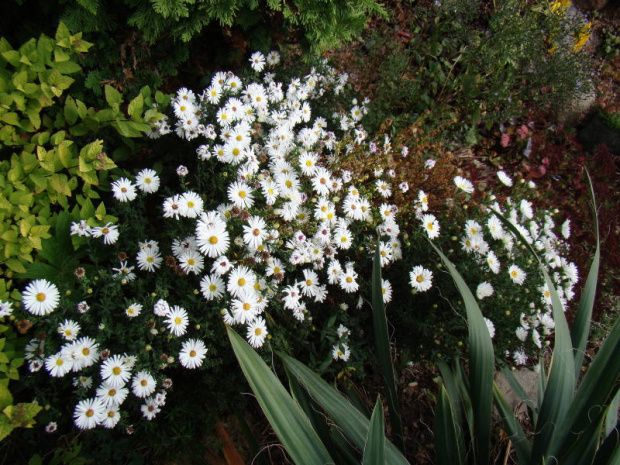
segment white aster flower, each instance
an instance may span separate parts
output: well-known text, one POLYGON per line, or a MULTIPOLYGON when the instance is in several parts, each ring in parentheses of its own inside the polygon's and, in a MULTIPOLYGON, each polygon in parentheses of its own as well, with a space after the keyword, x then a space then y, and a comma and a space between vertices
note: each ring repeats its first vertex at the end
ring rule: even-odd
POLYGON ((179 360, 182 366, 189 369, 197 368, 201 366, 208 350, 205 346, 204 342, 198 339, 189 339, 183 343, 179 356, 179 360))
POLYGON ((469 194, 473 193, 474 189, 474 187, 472 183, 468 180, 460 176, 456 176, 454 179, 454 182, 457 187, 458 188, 465 192, 469 194))
POLYGON ((410 273, 410 283, 413 288, 419 292, 424 292, 429 290, 432 286, 432 272, 422 266, 416 266, 410 273))
POLYGON ((112 183, 112 193, 116 199, 122 202, 133 201, 137 195, 135 187, 128 178, 121 178, 116 181, 112 183))
POLYGON ((435 216, 431 214, 427 214, 422 217, 422 222, 423 226, 427 233, 430 239, 434 239, 438 237, 440 233, 440 226, 435 216))
POLYGON ((44 316, 53 312, 59 304, 60 296, 57 286, 44 279, 39 279, 30 282, 26 288, 22 293, 22 301, 25 309, 30 313, 37 316, 44 316))
POLYGON ((132 391, 135 396, 140 398, 144 398, 149 396, 155 391, 156 387, 156 382, 153 376, 146 370, 143 370, 136 373, 133 378, 132 383, 132 391))
POLYGON ((483 282, 478 285, 476 293, 478 299, 481 300, 494 294, 494 290, 492 285, 487 282, 483 282))
POLYGON ((252 69, 257 72, 261 72, 264 68, 266 64, 265 56, 260 52, 257 51, 252 54, 249 60, 251 64, 252 69))
POLYGON ((498 170, 497 175, 501 183, 509 187, 513 186, 513 182, 511 178, 503 171, 499 171, 498 170))
POLYGON ((134 318, 138 316, 140 314, 143 307, 141 304, 136 303, 132 303, 126 308, 125 313, 129 318, 134 318))
POLYGON ((186 333, 187 327, 189 323, 189 319, 186 310, 181 307, 177 306, 173 306, 164 321, 168 327, 171 333, 178 337, 182 336, 186 333))
POLYGON ((57 331, 65 340, 70 341, 74 340, 77 336, 81 328, 79 324, 75 321, 66 319, 58 326, 57 331))
POLYGON ((247 333, 247 337, 248 341, 252 347, 257 348, 261 347, 264 343, 264 341, 268 334, 265 321, 262 317, 258 317, 248 324, 247 333))
POLYGON ((80 429, 86 430, 95 428, 99 424, 103 422, 105 418, 105 408, 98 398, 88 398, 80 401, 76 406, 73 414, 75 425, 80 429))
POLYGON ((515 264, 511 265, 508 271, 511 280, 515 283, 521 285, 524 283, 526 277, 526 273, 519 267, 515 264))
POLYGON ((101 365, 100 373, 102 379, 108 383, 111 387, 118 388, 122 387, 129 379, 131 375, 131 370, 125 361, 123 356, 119 355, 115 355, 105 360, 101 365))
POLYGON ((113 244, 117 241, 119 236, 118 225, 114 225, 109 222, 105 226, 99 227, 93 227, 91 231, 91 235, 96 238, 103 237, 104 244, 108 245, 113 244))
POLYGON ((136 260, 138 264, 138 268, 141 270, 145 270, 150 272, 154 272, 160 267, 163 260, 162 256, 157 249, 144 248, 140 250, 136 257, 136 260))

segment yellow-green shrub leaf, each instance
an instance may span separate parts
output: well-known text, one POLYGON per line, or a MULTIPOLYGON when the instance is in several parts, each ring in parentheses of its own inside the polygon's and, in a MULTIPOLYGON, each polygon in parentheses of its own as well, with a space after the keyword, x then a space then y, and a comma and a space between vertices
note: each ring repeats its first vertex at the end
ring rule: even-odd
POLYGON ((133 117, 134 116, 138 115, 139 116, 142 112, 144 104, 144 99, 142 94, 138 94, 138 96, 132 100, 128 106, 128 114, 133 117))
POLYGON ((78 109, 74 99, 70 96, 68 96, 65 102, 64 111, 64 116, 66 121, 71 125, 75 124, 78 118, 78 109))
POLYGON ((49 181, 49 185, 56 191, 66 196, 71 196, 71 191, 68 184, 68 179, 66 175, 62 174, 55 173, 50 177, 49 181))
POLYGON ((24 273, 27 271, 26 270, 23 264, 17 259, 13 258, 8 258, 5 263, 8 268, 17 273, 24 273))
POLYGON ((13 402, 13 397, 9 390, 6 386, 2 385, 0 385, 0 410, 4 410, 7 406, 12 404, 13 402))
POLYGON ((104 203, 102 203, 104 202, 100 203, 95 212, 95 217, 100 221, 102 221, 106 215, 106 209, 104 203))
POLYGON ((19 126, 20 124, 19 116, 15 113, 14 112, 10 112, 8 113, 3 114, 5 115, 0 116, 0 120, 4 122, 5 123, 15 126, 19 126))
POLYGON ((105 87, 105 97, 108 104, 114 108, 118 108, 118 107, 122 101, 122 95, 117 90, 107 84, 105 87))

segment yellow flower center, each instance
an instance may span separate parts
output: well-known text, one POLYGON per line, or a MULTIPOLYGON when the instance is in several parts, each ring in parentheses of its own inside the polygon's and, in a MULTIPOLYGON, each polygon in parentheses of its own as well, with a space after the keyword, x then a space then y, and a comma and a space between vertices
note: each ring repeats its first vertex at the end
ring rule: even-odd
POLYGON ((259 236, 260 234, 260 230, 257 228, 256 227, 253 231, 253 235, 255 236, 259 236))
POLYGON ((418 275, 416 278, 416 281, 419 283, 423 282, 424 279, 422 275, 418 275))
POLYGON ((238 281, 238 285, 240 286, 244 286, 246 284, 246 280, 244 278, 240 278, 238 281))
POLYGON ((245 191, 240 191, 239 193, 239 197, 241 198, 245 198, 247 195, 245 191))
POLYGON ((113 374, 119 376, 122 371, 120 367, 114 367, 112 370, 112 372, 113 374))
POLYGON ((246 303, 243 304, 243 309, 246 311, 250 310, 251 307, 250 304, 246 302, 246 303))
POLYGON ((107 416, 110 418, 114 418, 116 414, 113 410, 109 410, 111 411, 108 411, 107 416))
POLYGON ((140 382, 140 385, 143 386, 147 386, 148 383, 146 379, 142 379, 140 382))
POLYGON ((90 349, 86 347, 82 349, 82 353, 85 357, 86 356, 90 355, 90 349))
POLYGON ((189 356, 191 357, 195 357, 197 354, 198 353, 194 350, 192 350, 189 352, 189 356))
POLYGON ((256 328, 254 331, 254 332, 256 336, 260 336, 262 333, 262 332, 261 328, 256 328))
POLYGON ((46 300, 46 296, 45 294, 40 292, 36 296, 37 301, 42 302, 46 300))
POLYGON ((211 236, 209 239, 209 243, 212 244, 217 244, 218 242, 218 238, 215 236, 211 236))
POLYGON ((85 413, 86 417, 90 418, 90 417, 94 416, 95 413, 93 409, 90 409, 85 413))
POLYGON ((353 282, 353 278, 349 276, 347 278, 346 276, 346 281, 347 283, 351 283, 353 282))
POLYGON ((211 284, 209 287, 210 291, 215 292, 217 290, 217 286, 215 284, 211 284))
POLYGON ((58 366, 62 366, 64 363, 63 359, 60 359, 60 358, 56 360, 56 365, 58 366))
POLYGON ((191 259, 188 259, 187 263, 189 264, 187 265, 194 266, 196 262, 195 261, 193 258, 189 258, 191 259))
POLYGON ((179 317, 177 317, 174 319, 174 323, 177 325, 181 325, 182 321, 183 320, 179 317))

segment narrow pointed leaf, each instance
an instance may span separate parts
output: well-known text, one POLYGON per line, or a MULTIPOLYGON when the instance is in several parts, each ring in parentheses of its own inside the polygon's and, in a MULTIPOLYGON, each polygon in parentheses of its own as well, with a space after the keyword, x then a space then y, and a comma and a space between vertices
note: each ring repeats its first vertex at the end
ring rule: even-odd
MULTIPOLYGON (((333 422, 337 425, 352 444, 360 450, 363 450, 368 432, 369 420, 350 403, 347 398, 340 393, 310 369, 300 362, 286 354, 278 353, 290 374, 295 377, 311 396, 327 413, 333 422)), ((386 461, 389 465, 409 464, 405 458, 395 445, 388 441, 385 449, 386 461)))
POLYGON ((557 455, 570 448, 572 444, 590 428, 592 424, 598 424, 606 411, 606 407, 616 395, 620 386, 617 382, 620 371, 620 318, 615 323, 609 335, 601 347, 585 375, 575 395, 574 399, 562 424, 558 425, 557 441, 553 445, 552 451, 557 455))
POLYGON ((444 465, 463 464, 466 462, 463 437, 461 424, 456 422, 455 409, 450 396, 444 385, 441 385, 434 425, 435 447, 438 465, 444 465))
POLYGON ((290 391, 293 398, 301 407, 310 421, 313 428, 317 433, 321 441, 325 446, 328 452, 333 458, 338 459, 336 463, 346 463, 346 458, 339 456, 345 445, 342 447, 337 446, 333 443, 330 429, 326 422, 323 414, 320 409, 313 400, 294 377, 285 369, 286 374, 289 381, 290 391))
POLYGON ((598 221, 595 196, 590 176, 586 169, 587 179, 591 197, 595 232, 596 250, 581 297, 580 302, 571 330, 571 337, 574 350, 574 357, 576 382, 578 381, 588 338, 598 279, 600 264, 600 243, 598 221))
POLYGON ((489 331, 476 300, 460 274, 452 263, 434 244, 430 242, 453 278, 465 304, 468 322, 470 361, 470 386, 471 398, 474 420, 476 463, 487 465, 488 461, 492 405, 493 400, 492 391, 494 368, 494 351, 489 331))
POLYGON ((275 375, 255 351, 244 339, 227 326, 228 335, 235 354, 246 377, 260 405, 274 430, 294 462, 298 464, 326 464, 334 462, 312 428, 310 422, 299 406, 291 397, 275 375))
POLYGON ((531 449, 530 443, 526 437, 524 432, 517 420, 513 411, 495 382, 493 388, 494 399, 497 407, 502 417, 506 429, 509 435, 518 458, 518 463, 526 464, 530 463, 531 449))
POLYGON ((609 406, 606 415, 604 435, 606 437, 610 435, 616 428, 617 423, 618 419, 618 411, 620 404, 620 390, 618 390, 612 401, 609 406))
MULTIPOLYGON (((452 406, 452 414, 457 425, 462 425, 461 409, 462 405, 461 393, 455 376, 449 366, 445 362, 441 361, 437 364, 443 379, 443 386, 446 390, 448 398, 452 406)), ((455 364, 460 363, 456 359, 455 364)))
POLYGON ((537 418, 537 408, 527 394, 519 382, 515 377, 510 369, 504 366, 500 369, 503 375, 513 391, 519 398, 522 401, 527 405, 530 410, 532 416, 532 420, 535 425, 537 418))
POLYGON ((547 381, 547 375, 544 362, 544 356, 542 353, 539 358, 539 362, 538 366, 540 375, 538 379, 538 407, 537 411, 539 412, 543 402, 546 389, 547 381))
POLYGON ((378 465, 385 464, 385 437, 384 433, 385 427, 384 423, 383 408, 380 398, 378 396, 371 418, 363 456, 363 465, 378 465))
POLYGON ((401 420, 396 388, 396 380, 393 363, 386 316, 382 290, 381 261, 379 239, 377 241, 373 264, 372 281, 372 307, 373 325, 375 340, 375 345, 380 367, 386 387, 386 392, 387 400, 390 416, 390 421, 394 435, 394 442, 399 449, 403 450, 403 437, 401 420))
POLYGON ((596 464, 616 464, 620 463, 620 422, 618 422, 612 432, 605 439, 597 451, 594 462, 596 464))

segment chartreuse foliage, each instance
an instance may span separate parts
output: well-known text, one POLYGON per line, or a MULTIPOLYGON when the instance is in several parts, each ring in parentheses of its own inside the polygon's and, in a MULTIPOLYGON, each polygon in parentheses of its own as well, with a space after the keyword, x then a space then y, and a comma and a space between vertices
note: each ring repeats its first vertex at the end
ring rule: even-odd
POLYGON ((10 434, 15 428, 24 427, 30 427, 35 423, 34 418, 41 409, 37 402, 13 404, 13 397, 9 389, 9 381, 19 379, 18 368, 24 363, 23 352, 23 347, 19 346, 18 338, 12 328, 6 325, 0 324, 0 441, 10 434))
MULTIPOLYGON (((488 464, 491 433, 491 408, 494 400, 503 420, 520 464, 560 463, 565 464, 616 463, 620 458, 618 414, 620 359, 620 321, 616 323, 580 382, 575 373, 581 364, 590 324, 599 267, 600 248, 597 230, 596 250, 571 336, 558 294, 547 272, 533 249, 510 222, 497 214, 505 224, 537 259, 552 295, 552 304, 556 327, 553 357, 547 375, 541 361, 539 406, 534 405, 508 370, 504 370, 514 390, 531 410, 534 435, 527 435, 494 381, 494 352, 490 335, 480 309, 462 277, 447 257, 431 243, 454 280, 466 307, 469 329, 469 378, 458 361, 452 369, 445 362, 439 365, 443 380, 439 395, 435 421, 435 438, 438 464, 488 464)), ((332 422, 354 446, 364 450, 363 463, 370 463, 370 457, 380 457, 384 442, 385 463, 408 463, 395 447, 377 434, 383 423, 376 406, 371 421, 349 403, 347 399, 303 364, 289 356, 280 354, 288 376, 305 388, 313 400, 322 407, 332 422)), ((259 383, 278 382, 271 371, 243 339, 229 329, 229 335, 235 352, 253 389, 259 383)), ((305 415, 301 412, 283 411, 283 406, 274 400, 268 389, 262 389, 260 402, 275 429, 287 424, 276 425, 274 414, 305 415)), ((309 441, 319 441, 315 434, 309 441)), ((293 459, 298 463, 312 463, 301 460, 293 459)), ((596 228, 597 220, 595 211, 594 222, 596 228)))
POLYGON ((81 67, 75 61, 77 55, 87 52, 91 45, 83 40, 80 33, 72 35, 65 25, 61 23, 54 38, 43 36, 33 39, 15 50, 3 37, 0 41, 0 237, 4 245, 1 260, 3 277, 9 278, 15 273, 25 273, 25 264, 33 261, 33 251, 41 248, 41 240, 47 238, 56 212, 78 205, 81 219, 94 217, 101 222, 106 219, 105 207, 99 200, 99 195, 95 188, 105 176, 105 172, 117 166, 105 152, 103 140, 97 138, 103 128, 112 127, 124 138, 141 136, 143 132, 150 129, 148 122, 160 116, 151 107, 150 90, 146 88, 128 105, 127 114, 121 108, 124 99, 118 91, 108 86, 105 93, 108 107, 101 110, 90 108, 65 93, 77 78, 83 78, 81 67))

